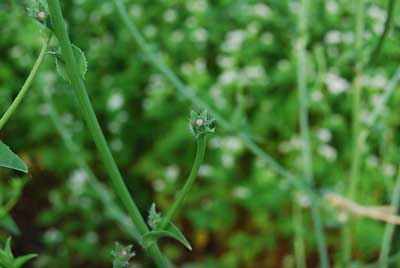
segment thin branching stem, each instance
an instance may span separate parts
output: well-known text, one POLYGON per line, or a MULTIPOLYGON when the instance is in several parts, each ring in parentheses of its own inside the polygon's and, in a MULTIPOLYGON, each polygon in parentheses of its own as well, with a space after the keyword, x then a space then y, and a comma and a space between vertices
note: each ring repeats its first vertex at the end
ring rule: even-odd
POLYGON ((2 129, 17 109, 24 98, 28 92, 31 86, 32 82, 38 71, 44 59, 50 43, 51 39, 51 35, 49 35, 49 37, 44 40, 42 45, 41 50, 37 59, 27 79, 23 85, 17 96, 14 100, 10 106, 1 118, 0 121, 0 130, 2 129))
POLYGON ((195 159, 190 173, 188 177, 185 182, 184 187, 182 188, 173 204, 167 212, 161 224, 160 229, 165 229, 172 220, 173 216, 175 216, 181 208, 183 203, 194 183, 199 171, 201 163, 203 162, 206 148, 206 135, 201 135, 197 141, 197 149, 195 159))
MULTIPOLYGON (((127 188, 113 157, 107 143, 96 116, 89 98, 74 55, 72 45, 68 34, 66 28, 59 1, 57 0, 47 0, 54 29, 54 34, 56 35, 65 63, 67 73, 72 85, 73 90, 79 104, 79 107, 98 150, 102 161, 114 187, 116 193, 124 205, 133 221, 139 232, 143 235, 149 232, 147 225, 131 196, 127 188)), ((146 250, 148 254, 153 260, 159 268, 169 267, 169 263, 163 255, 156 244, 154 244, 146 250)))
MULTIPOLYGON (((133 39, 138 45, 152 65, 170 81, 181 95, 192 102, 196 106, 201 109, 207 111, 214 116, 219 126, 229 132, 235 133, 242 141, 249 151, 260 158, 261 158, 262 162, 271 168, 276 173, 284 178, 293 186, 304 190, 308 187, 302 180, 298 180, 295 175, 283 167, 274 159, 257 145, 252 139, 250 134, 242 130, 234 129, 232 123, 227 120, 215 109, 208 104, 195 94, 193 89, 183 83, 181 79, 175 74, 149 46, 129 16, 124 5, 121 0, 113 0, 118 14, 129 31, 133 39)), ((307 194, 310 194, 310 198, 314 197, 311 190, 306 190, 307 194)))

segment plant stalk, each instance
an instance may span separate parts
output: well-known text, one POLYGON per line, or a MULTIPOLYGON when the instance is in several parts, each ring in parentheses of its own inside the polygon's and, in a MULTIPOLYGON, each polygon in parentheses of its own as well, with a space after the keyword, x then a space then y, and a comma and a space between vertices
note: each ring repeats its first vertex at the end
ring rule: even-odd
MULTIPOLYGON (((54 32, 58 40, 64 60, 65 60, 66 70, 71 82, 74 93, 77 98, 81 111, 90 132, 99 152, 102 161, 114 187, 116 193, 124 205, 138 230, 143 235, 149 232, 148 228, 129 192, 126 186, 109 148, 96 116, 87 93, 86 88, 78 68, 69 37, 65 26, 60 4, 58 0, 48 0, 48 5, 54 28, 54 32)), ((148 254, 153 260, 159 268, 169 267, 169 263, 163 255, 156 244, 147 249, 148 254)))
POLYGON ((185 199, 193 185, 196 179, 201 163, 203 162, 206 148, 206 135, 201 135, 197 141, 197 149, 195 159, 190 173, 182 189, 179 193, 176 199, 171 207, 167 212, 161 224, 160 229, 166 229, 167 225, 171 222, 174 215, 176 215, 182 206, 185 199))
MULTIPOLYGON (((354 49, 357 61, 355 68, 355 77, 353 83, 352 110, 352 129, 353 143, 351 163, 351 169, 348 196, 350 200, 355 201, 357 192, 356 191, 359 183, 360 167, 360 160, 362 148, 361 135, 360 137, 361 127, 360 115, 361 105, 361 96, 362 86, 361 82, 363 57, 362 55, 364 26, 364 0, 357 0, 355 3, 356 11, 355 20, 356 18, 355 35, 355 45, 354 49)), ((347 214, 349 218, 342 231, 343 241, 343 267, 348 267, 351 261, 352 241, 352 222, 351 215, 347 214)))
POLYGON ((50 43, 51 39, 51 33, 47 39, 48 40, 44 40, 42 45, 41 50, 37 59, 27 79, 23 85, 20 91, 10 106, 1 118, 0 121, 0 130, 2 129, 17 109, 24 98, 28 92, 31 86, 32 82, 38 71, 44 59, 50 43))

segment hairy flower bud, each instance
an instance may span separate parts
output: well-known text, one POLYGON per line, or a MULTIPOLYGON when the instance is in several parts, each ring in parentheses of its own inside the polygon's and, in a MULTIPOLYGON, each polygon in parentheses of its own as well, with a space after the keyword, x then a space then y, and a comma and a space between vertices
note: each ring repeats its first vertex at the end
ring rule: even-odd
POLYGON ((198 139, 201 135, 205 135, 209 133, 213 133, 215 130, 215 119, 206 111, 205 111, 198 113, 194 111, 192 111, 190 117, 190 122, 189 126, 191 131, 195 136, 198 139))

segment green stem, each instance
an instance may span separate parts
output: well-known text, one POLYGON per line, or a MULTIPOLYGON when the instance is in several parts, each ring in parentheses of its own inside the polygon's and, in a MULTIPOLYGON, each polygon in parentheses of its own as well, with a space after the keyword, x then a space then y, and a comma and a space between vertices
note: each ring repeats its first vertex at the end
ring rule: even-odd
MULTIPOLYGON (((94 111, 87 93, 86 88, 78 68, 69 37, 66 28, 60 5, 58 0, 47 0, 54 28, 54 32, 58 40, 64 60, 65 60, 66 70, 71 82, 74 93, 77 98, 81 111, 90 132, 99 152, 102 161, 114 187, 116 193, 124 205, 138 230, 143 235, 149 232, 148 228, 129 192, 126 186, 109 148, 94 111)), ((147 249, 147 252, 159 268, 169 267, 169 263, 162 254, 156 244, 147 249)))
MULTIPOLYGON (((387 223, 385 230, 383 239, 381 247, 379 260, 380 268, 386 268, 388 264, 388 260, 390 251, 390 248, 393 236, 395 229, 395 225, 393 224, 387 223)), ((400 196, 400 174, 399 172, 393 191, 391 201, 391 205, 390 205, 393 209, 394 213, 398 213, 397 212, 399 208, 400 196)))
POLYGON ((305 268, 307 267, 306 260, 306 255, 304 237, 304 230, 303 213, 301 209, 301 207, 298 203, 294 198, 293 205, 293 216, 292 216, 294 232, 295 232, 294 245, 294 253, 296 261, 296 267, 299 268, 305 268))
POLYGON ((206 146, 206 135, 201 135, 197 141, 197 149, 195 159, 190 173, 182 189, 179 193, 177 198, 171 207, 167 212, 161 224, 160 229, 165 229, 172 220, 173 216, 177 214, 179 210, 182 206, 184 201, 196 179, 200 166, 204 159, 205 152, 206 146))
MULTIPOLYGON (((352 115, 352 130, 353 142, 350 179, 348 196, 350 200, 355 200, 356 196, 356 190, 358 186, 360 169, 361 143, 361 138, 360 134, 361 128, 360 114, 362 83, 361 85, 362 69, 362 64, 363 60, 362 53, 364 26, 364 0, 357 0, 356 5, 356 16, 355 39, 355 46, 354 50, 356 54, 356 58, 358 61, 355 67, 355 77, 353 82, 352 115)), ((352 221, 349 214, 349 219, 343 229, 343 267, 348 267, 351 261, 352 241, 351 242, 352 228, 352 221)))
POLYGON ((111 194, 110 190, 105 187, 96 176, 87 163, 82 154, 81 148, 75 141, 72 135, 66 127, 62 123, 61 117, 55 106, 52 98, 49 92, 45 92, 44 88, 42 91, 44 99, 49 107, 49 112, 48 114, 51 121, 58 134, 61 138, 66 148, 74 158, 73 158, 77 166, 85 171, 90 178, 89 181, 90 186, 94 191, 96 193, 106 212, 110 211, 109 215, 116 223, 120 225, 125 232, 139 243, 141 243, 141 236, 140 234, 130 219, 117 204, 111 194))
POLYGON ((247 132, 232 128, 232 124, 227 120, 217 111, 195 94, 193 89, 183 83, 181 79, 161 60, 159 56, 154 53, 138 30, 136 26, 130 18, 121 0, 113 0, 117 11, 123 22, 128 29, 132 37, 137 43, 140 48, 153 66, 157 69, 166 77, 182 96, 191 101, 196 106, 203 110, 207 110, 216 120, 222 128, 230 132, 236 132, 237 136, 241 139, 249 151, 250 151, 255 155, 261 158, 264 164, 270 167, 276 173, 284 178, 293 186, 306 191, 311 197, 314 196, 311 189, 306 189, 308 186, 301 181, 297 179, 295 175, 283 167, 274 159, 256 144, 247 132))
POLYGON ((0 123, 0 131, 8 121, 12 115, 16 110, 28 92, 32 83, 32 82, 38 71, 44 59, 51 40, 51 35, 46 39, 48 40, 43 41, 43 42, 40 53, 28 77, 17 96, 14 100, 11 105, 2 117, 1 116, 0 123))
MULTIPOLYGON (((302 0, 301 3, 298 19, 298 26, 299 36, 297 42, 296 40, 295 48, 297 64, 297 83, 300 109, 299 114, 300 129, 302 141, 303 174, 307 184, 312 188, 314 183, 313 172, 312 157, 310 141, 308 113, 308 103, 307 80, 308 75, 307 64, 307 54, 306 50, 307 38, 307 29, 308 23, 307 18, 308 16, 307 11, 309 7, 309 0, 302 0)), ((322 268, 329 268, 329 261, 323 228, 319 211, 318 204, 314 202, 311 202, 311 214, 314 227, 314 231, 317 241, 320 264, 322 268)), ((305 261, 301 261, 303 264, 305 261)))

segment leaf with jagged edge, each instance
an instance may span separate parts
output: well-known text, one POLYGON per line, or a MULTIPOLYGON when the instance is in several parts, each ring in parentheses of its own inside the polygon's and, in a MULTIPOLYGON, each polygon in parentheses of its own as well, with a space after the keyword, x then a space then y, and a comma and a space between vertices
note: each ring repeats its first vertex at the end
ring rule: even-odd
POLYGON ((158 240, 162 238, 172 238, 178 241, 188 249, 191 251, 192 249, 191 245, 180 231, 174 224, 170 223, 171 224, 168 224, 167 230, 155 230, 151 231, 143 236, 142 240, 143 246, 147 248, 149 247, 158 240))
POLYGON ((0 140, 0 166, 10 169, 20 171, 26 173, 28 172, 28 169, 25 163, 13 152, 12 152, 10 148, 2 142, 0 140))
MULTIPOLYGON (((80 74, 81 74, 82 79, 84 79, 88 69, 88 63, 85 55, 83 51, 78 47, 74 45, 72 45, 73 50, 77 65, 78 65, 80 74)), ((65 63, 61 55, 57 55, 59 54, 58 52, 55 58, 56 60, 56 67, 57 71, 62 78, 68 82, 70 82, 70 80, 67 72, 66 69, 65 63)))

